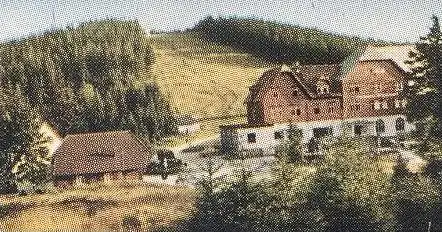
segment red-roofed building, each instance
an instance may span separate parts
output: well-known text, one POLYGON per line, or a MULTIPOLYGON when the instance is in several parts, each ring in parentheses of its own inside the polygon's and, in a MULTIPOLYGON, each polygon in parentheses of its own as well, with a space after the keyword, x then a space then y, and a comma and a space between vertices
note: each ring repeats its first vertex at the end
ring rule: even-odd
POLYGON ((101 181, 104 182, 111 182, 112 180, 129 179, 136 180, 141 179, 142 175, 146 170, 152 158, 152 151, 149 144, 137 138, 134 134, 129 131, 112 131, 110 132, 89 133, 77 134, 70 134, 65 137, 61 145, 56 151, 53 156, 53 165, 54 185, 60 187, 68 186, 101 181))
POLYGON ((312 137, 335 136, 359 136, 370 135, 393 136, 411 131, 414 127, 405 120, 404 111, 406 102, 402 93, 405 79, 407 74, 394 58, 382 53, 385 49, 381 46, 378 53, 374 52, 377 48, 369 46, 364 53, 354 59, 342 64, 328 65, 309 65, 289 67, 284 65, 264 72, 254 85, 250 87, 246 101, 248 126, 221 126, 221 147, 224 152, 254 149, 268 149, 271 153, 273 148, 283 140, 289 124, 294 124, 303 131, 303 142, 309 141, 312 137), (382 54, 381 58, 374 55, 382 54))

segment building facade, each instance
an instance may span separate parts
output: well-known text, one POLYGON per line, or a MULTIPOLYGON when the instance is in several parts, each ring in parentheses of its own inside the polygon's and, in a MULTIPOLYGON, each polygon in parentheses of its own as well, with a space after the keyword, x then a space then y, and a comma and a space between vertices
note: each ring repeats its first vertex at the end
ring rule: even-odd
POLYGON ((288 128, 290 124, 295 125, 302 130, 303 134, 302 142, 306 143, 313 137, 318 138, 326 136, 367 136, 371 135, 392 136, 409 132, 414 129, 413 125, 407 122, 404 114, 406 103, 403 92, 407 73, 393 59, 372 57, 363 59, 359 56, 348 69, 344 71, 344 65, 310 65, 290 67, 284 65, 267 71, 250 87, 248 96, 245 102, 247 109, 247 124, 225 126, 221 126, 221 148, 223 152, 238 151, 245 151, 251 149, 273 152, 275 147, 286 138, 288 128))

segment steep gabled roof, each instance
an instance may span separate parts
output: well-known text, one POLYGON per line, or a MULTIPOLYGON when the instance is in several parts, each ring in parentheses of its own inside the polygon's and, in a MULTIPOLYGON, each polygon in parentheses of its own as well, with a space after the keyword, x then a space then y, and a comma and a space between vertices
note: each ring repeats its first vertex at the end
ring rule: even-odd
POLYGON ((294 68, 290 68, 290 72, 286 67, 283 69, 280 67, 271 69, 263 73, 254 85, 251 86, 249 90, 249 94, 246 99, 245 103, 262 99, 264 92, 263 90, 268 88, 275 80, 278 76, 287 75, 295 81, 300 86, 302 91, 310 98, 314 98, 333 97, 341 95, 341 85, 337 78, 339 76, 340 70, 339 65, 305 65, 294 68), (330 85, 330 93, 318 95, 316 85, 319 81, 324 81, 330 85))
POLYGON ((406 61, 410 60, 409 55, 410 51, 415 51, 415 47, 412 45, 400 45, 380 46, 376 46, 368 45, 357 50, 343 61, 341 64, 342 70, 340 79, 344 78, 349 72, 353 70, 358 61, 366 61, 387 60, 391 60, 400 68, 405 72, 411 71, 410 65, 406 64, 406 61))
POLYGON ((148 164, 151 157, 151 151, 149 147, 129 131, 114 131, 112 132, 89 133, 83 134, 73 134, 67 135, 59 148, 53 155, 53 159, 54 175, 58 176, 63 175, 85 174, 109 172, 115 171, 136 170, 144 170, 148 164))

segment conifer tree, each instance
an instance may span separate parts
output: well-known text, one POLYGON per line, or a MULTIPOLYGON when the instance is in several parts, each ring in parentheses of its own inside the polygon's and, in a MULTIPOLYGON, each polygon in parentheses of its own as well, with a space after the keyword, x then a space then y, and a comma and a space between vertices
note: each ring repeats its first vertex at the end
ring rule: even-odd
POLYGON ((411 52, 410 56, 412 60, 408 63, 412 64, 412 73, 408 79, 408 84, 406 90, 406 94, 408 102, 407 112, 409 120, 413 121, 417 121, 429 119, 431 123, 429 130, 431 136, 442 137, 442 51, 442 35, 439 20, 436 16, 432 16, 433 24, 427 36, 421 38, 420 41, 416 45, 416 52, 411 52))
POLYGON ((39 131, 40 123, 38 116, 35 110, 31 108, 25 97, 21 94, 20 90, 10 91, 0 88, 0 181, 0 193, 14 193, 17 189, 17 184, 23 181, 27 181, 35 185, 43 183, 48 178, 48 153, 46 148, 44 147, 45 139, 39 131))

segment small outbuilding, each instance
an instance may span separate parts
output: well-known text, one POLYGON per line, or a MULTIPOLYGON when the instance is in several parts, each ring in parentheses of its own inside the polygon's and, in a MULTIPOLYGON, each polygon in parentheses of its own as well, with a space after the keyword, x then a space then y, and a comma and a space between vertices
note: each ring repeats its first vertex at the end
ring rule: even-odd
POLYGON ((114 180, 135 180, 140 179, 148 166, 152 157, 152 152, 149 145, 142 141, 129 131, 113 131, 111 132, 90 133, 76 134, 70 134, 65 137, 61 145, 56 151, 53 156, 53 165, 54 185, 58 187, 65 187, 75 185, 80 185, 95 182, 110 182, 114 180))
POLYGON ((197 119, 193 116, 189 115, 182 115, 176 117, 177 122, 178 132, 181 134, 191 134, 196 132, 200 130, 200 124, 197 119))

